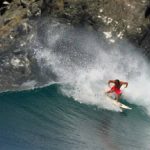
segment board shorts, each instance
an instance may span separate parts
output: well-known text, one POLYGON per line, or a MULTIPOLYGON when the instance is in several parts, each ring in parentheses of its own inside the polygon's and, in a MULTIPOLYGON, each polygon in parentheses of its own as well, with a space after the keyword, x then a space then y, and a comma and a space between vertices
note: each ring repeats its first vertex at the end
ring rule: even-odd
POLYGON ((113 91, 118 95, 122 94, 122 91, 115 86, 114 86, 110 89, 113 91))

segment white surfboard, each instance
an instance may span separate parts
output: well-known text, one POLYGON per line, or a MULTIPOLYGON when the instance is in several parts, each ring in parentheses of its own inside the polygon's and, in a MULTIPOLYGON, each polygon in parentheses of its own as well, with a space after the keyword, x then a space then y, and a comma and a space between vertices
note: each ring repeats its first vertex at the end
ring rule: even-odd
POLYGON ((114 104, 118 106, 123 109, 127 109, 131 110, 132 108, 126 105, 121 103, 122 102, 117 102, 116 100, 112 100, 114 104))
POLYGON ((126 109, 131 110, 132 108, 124 104, 122 104, 122 103, 115 100, 110 96, 106 95, 108 99, 109 98, 113 103, 113 104, 121 108, 122 109, 126 109))

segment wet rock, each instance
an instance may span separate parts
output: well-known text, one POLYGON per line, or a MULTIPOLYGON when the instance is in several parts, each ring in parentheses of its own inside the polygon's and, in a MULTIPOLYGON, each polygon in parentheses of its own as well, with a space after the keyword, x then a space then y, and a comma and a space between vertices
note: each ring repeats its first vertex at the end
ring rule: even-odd
POLYGON ((140 1, 136 0, 130 1, 106 0, 101 0, 97 1, 93 0, 84 2, 80 0, 75 1, 71 0, 67 0, 65 1, 64 2, 64 9, 62 12, 58 12, 54 10, 53 10, 52 14, 57 14, 58 19, 59 18, 64 18, 68 21, 65 22, 70 22, 71 24, 76 25, 82 24, 82 26, 87 26, 88 24, 92 26, 94 30, 99 31, 99 34, 104 36, 104 38, 107 42, 109 44, 113 44, 123 39, 127 39, 133 44, 138 47, 144 48, 147 52, 149 48, 150 47, 148 43, 149 39, 149 27, 150 23, 149 10, 149 1, 147 0, 140 1), (107 37, 107 33, 112 36, 107 37), (146 46, 144 46, 145 44, 146 42, 146 46))
POLYGON ((28 7, 29 7, 29 6, 31 2, 32 1, 26 0, 20 0, 21 5, 25 8, 28 7))
POLYGON ((9 10, 9 6, 12 1, 13 0, 6 0, 8 1, 4 0, 1 0, 0 3, 0 15, 3 15, 8 8, 9 10))
MULTIPOLYGON (((28 57, 27 46, 35 39, 34 34, 39 28, 43 31, 43 24, 49 24, 49 22, 44 22, 43 17, 47 17, 50 21, 57 20, 62 23, 67 24, 74 26, 81 26, 91 31, 91 30, 95 31, 101 37, 102 37, 106 44, 110 45, 110 47, 120 40, 126 39, 138 47, 142 48, 144 54, 150 57, 150 42, 149 44, 150 36, 150 25, 149 0, 141 0, 143 1, 135 0, 130 1, 128 0, 92 0, 88 1, 78 0, 1 0, 0 3, 0 14, 1 12, 0 21, 0 74, 2 81, 0 81, 0 85, 5 85, 8 87, 12 86, 16 87, 23 83, 23 81, 32 80, 34 70, 35 70, 36 63, 33 57, 28 57), (7 73, 8 78, 4 77, 7 73), (38 26, 42 26, 41 28, 38 26)), ((46 45, 47 43, 43 37, 43 33, 39 31, 39 41, 46 45)))
POLYGON ((8 17, 4 17, 4 22, 3 26, 0 26, 0 34, 1 38, 4 38, 8 36, 14 29, 18 27, 18 24, 19 26, 22 20, 23 20, 26 15, 26 9, 22 10, 21 8, 18 8, 18 10, 14 12, 13 11, 13 15, 9 13, 6 14, 7 16, 8 17))
POLYGON ((37 3, 33 3, 30 8, 30 12, 32 15, 33 16, 40 16, 41 14, 41 9, 40 9, 38 4, 37 3))
POLYGON ((9 8, 7 15, 4 15, 3 19, 0 19, 0 22, 3 22, 3 27, 0 27, 0 35, 5 36, 9 35, 14 29, 21 25, 24 18, 29 19, 36 16, 40 16, 45 11, 50 16, 61 19, 64 18, 69 22, 74 25, 81 24, 87 26, 87 24, 92 25, 95 30, 102 31, 105 38, 105 32, 109 32, 113 35, 110 41, 115 41, 119 39, 126 38, 132 39, 135 35, 136 37, 140 36, 139 40, 143 37, 143 33, 148 24, 147 19, 144 17, 148 18, 148 13, 149 7, 148 0, 139 1, 137 0, 129 1, 107 0, 95 0, 87 1, 75 0, 77 1, 69 0, 17 0, 10 3, 10 10, 9 8), (13 17, 16 16, 17 20, 13 17), (15 14, 13 15, 8 15, 9 14, 15 14), (18 11, 18 7, 19 9, 21 11, 18 11))
MULTIPOLYGON (((28 17, 39 16, 41 15, 41 10, 39 5, 41 5, 41 3, 38 3, 40 0, 38 2, 34 0, 15 0, 17 1, 12 1, 9 5, 10 8, 5 11, 5 12, 0 18, 0 23, 1 21, 0 28, 0 37, 3 38, 7 38, 15 29, 15 33, 17 30, 17 28, 20 28, 20 26, 24 25, 24 28, 30 28, 29 25, 27 25, 28 20, 31 19, 28 17)), ((19 30, 18 29, 18 33, 15 34, 20 34, 19 30)))
POLYGON ((21 34, 25 34, 29 33, 32 29, 32 26, 25 20, 26 21, 22 21, 22 23, 17 27, 17 31, 21 34))

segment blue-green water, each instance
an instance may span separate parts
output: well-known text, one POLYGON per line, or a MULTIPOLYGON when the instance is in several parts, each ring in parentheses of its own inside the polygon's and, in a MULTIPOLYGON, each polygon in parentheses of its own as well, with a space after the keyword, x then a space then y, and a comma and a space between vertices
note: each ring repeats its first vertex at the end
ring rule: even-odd
POLYGON ((134 105, 132 111, 126 111, 122 113, 101 109, 96 106, 84 104, 81 104, 73 99, 62 95, 59 89, 60 85, 52 85, 47 87, 28 91, 14 92, 8 92, 0 94, 0 150, 150 150, 150 117, 140 108, 134 105))

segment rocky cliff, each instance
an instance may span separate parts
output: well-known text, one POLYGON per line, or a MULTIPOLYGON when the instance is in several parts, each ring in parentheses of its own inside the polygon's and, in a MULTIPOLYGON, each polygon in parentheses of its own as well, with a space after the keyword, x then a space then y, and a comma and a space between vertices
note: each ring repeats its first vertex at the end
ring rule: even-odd
POLYGON ((150 4, 149 0, 84 0, 0 0, 0 50, 1 64, 0 62, 1 69, 0 71, 1 75, 0 88, 5 90, 6 89, 12 89, 17 87, 24 82, 35 78, 36 70, 36 60, 32 56, 32 52, 28 50, 32 41, 35 31, 38 35, 38 30, 41 30, 41 26, 45 26, 47 22, 51 23, 54 19, 64 24, 68 24, 74 26, 74 27, 78 26, 91 30, 96 31, 99 36, 103 38, 107 45, 113 46, 116 42, 126 39, 132 43, 132 44, 141 49, 142 53, 149 57, 150 41, 150 4))

